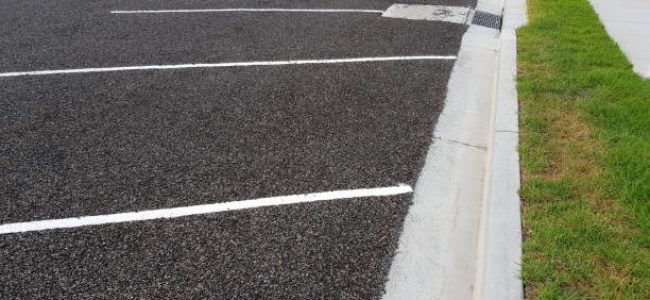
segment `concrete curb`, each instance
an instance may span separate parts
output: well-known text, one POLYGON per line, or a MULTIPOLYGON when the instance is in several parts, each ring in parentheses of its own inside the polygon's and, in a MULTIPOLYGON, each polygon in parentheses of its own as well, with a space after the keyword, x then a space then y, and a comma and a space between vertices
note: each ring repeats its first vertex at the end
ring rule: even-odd
POLYGON ((458 300, 472 299, 475 293, 478 247, 481 210, 490 132, 491 115, 490 111, 494 101, 494 77, 496 73, 499 42, 499 32, 495 29, 479 26, 470 26, 462 39, 461 46, 447 85, 446 103, 434 130, 432 143, 414 189, 413 202, 405 219, 397 250, 388 277, 382 300, 458 300))
POLYGON ((382 300, 401 300, 484 299, 503 300, 523 298, 523 286, 519 276, 521 249, 520 201, 517 193, 520 180, 517 150, 518 136, 518 114, 515 84, 516 50, 515 28, 525 22, 525 0, 507 0, 504 10, 504 0, 479 0, 475 9, 498 15, 505 11, 502 31, 480 26, 470 26, 463 37, 459 53, 448 83, 446 103, 434 130, 434 139, 415 187, 413 203, 405 220, 397 251, 390 269, 382 300))
POLYGON ((518 144, 518 104, 516 86, 516 36, 515 29, 527 23, 525 0, 505 0, 503 8, 503 24, 501 33, 496 80, 496 92, 492 114, 492 125, 487 163, 478 255, 477 287, 474 299, 493 300, 523 299, 523 284, 520 278, 521 250, 522 238, 520 200, 518 193, 520 182, 519 158, 517 150, 518 144))

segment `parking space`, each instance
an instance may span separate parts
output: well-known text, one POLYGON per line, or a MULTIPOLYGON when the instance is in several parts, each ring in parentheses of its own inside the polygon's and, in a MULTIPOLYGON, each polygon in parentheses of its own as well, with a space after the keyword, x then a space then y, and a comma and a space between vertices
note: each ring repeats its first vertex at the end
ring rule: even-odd
POLYGON ((347 201, 343 206, 332 202, 249 210, 190 218, 121 224, 44 232, 0 236, 0 245, 3 269, 12 271, 0 272, 0 293, 7 299, 307 299, 372 299, 380 296, 398 235, 399 225, 406 212, 403 203, 410 201, 408 195, 400 197, 380 198, 347 201))
POLYGON ((286 1, 281 2, 251 1, 227 5, 220 1, 213 1, 199 5, 174 2, 150 5, 148 1, 127 2, 85 1, 10 1, 15 9, 0 11, 0 67, 3 72, 54 69, 219 62, 341 58, 346 57, 400 56, 429 54, 444 55, 455 54, 465 26, 441 22, 411 22, 381 17, 381 13, 347 13, 253 12, 157 14, 111 14, 111 10, 124 9, 247 7, 309 7, 330 8, 353 7, 383 10, 392 3, 386 2, 374 4, 342 5, 338 2, 300 5, 286 1))
MULTIPOLYGON (((394 3, 386 1, 140 1, 28 1, 0 0, 8 9, 0 12, 0 74, 35 71, 172 65, 206 63, 210 67, 146 70, 137 68, 74 74, 19 75, 0 79, 0 224, 142 211, 290 195, 415 184, 432 138, 433 128, 444 103, 447 82, 466 24, 384 18, 377 12, 225 12, 138 14, 113 14, 113 10, 237 8, 297 8, 382 10, 394 3), (218 65, 218 63, 267 62, 250 65, 218 65), (361 61, 334 61, 341 58, 365 58, 361 61), (319 61, 298 64, 291 60, 319 61), (387 62, 375 58, 395 57, 387 62)), ((412 194, 264 207, 196 216, 74 228, 0 234, 0 265, 7 271, 0 275, 0 294, 12 299, 81 298, 347 299, 379 299, 412 194)), ((471 6, 467 1, 422 1, 413 3, 471 6)))
POLYGON ((431 137, 431 125, 441 107, 445 80, 440 78, 449 72, 453 62, 382 62, 350 65, 266 67, 136 72, 33 77, 5 79, 1 109, 3 122, 2 139, 3 190, 0 213, 3 223, 110 213, 343 189, 386 186, 398 183, 413 184, 431 137))

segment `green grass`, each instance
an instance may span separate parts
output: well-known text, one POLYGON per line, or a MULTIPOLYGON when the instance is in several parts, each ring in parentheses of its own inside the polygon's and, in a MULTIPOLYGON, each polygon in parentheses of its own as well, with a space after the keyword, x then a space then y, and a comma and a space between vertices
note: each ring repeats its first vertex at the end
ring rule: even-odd
POLYGON ((524 202, 523 215, 525 234, 522 274, 528 299, 650 299, 650 82, 636 75, 627 59, 607 34, 587 0, 528 0, 529 24, 518 31, 518 87, 521 110, 521 138, 520 153, 522 158, 523 184, 520 193, 524 202))

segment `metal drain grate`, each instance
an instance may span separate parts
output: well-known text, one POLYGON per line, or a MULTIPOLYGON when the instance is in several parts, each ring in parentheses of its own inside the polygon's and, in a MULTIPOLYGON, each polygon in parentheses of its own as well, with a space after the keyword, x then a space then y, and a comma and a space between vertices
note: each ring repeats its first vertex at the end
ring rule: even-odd
POLYGON ((499 30, 501 29, 501 25, 502 17, 494 14, 483 11, 475 11, 474 15, 472 19, 472 24, 482 26, 499 30))

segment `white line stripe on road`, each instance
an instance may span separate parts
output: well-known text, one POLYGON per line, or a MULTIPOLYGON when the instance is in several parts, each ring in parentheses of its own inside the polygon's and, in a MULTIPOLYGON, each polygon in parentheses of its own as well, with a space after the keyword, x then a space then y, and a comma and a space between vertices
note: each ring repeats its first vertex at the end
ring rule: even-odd
POLYGON ((295 12, 318 13, 378 13, 380 14, 384 12, 383 10, 365 9, 304 9, 270 8, 227 8, 225 9, 177 9, 155 10, 114 10, 109 13, 114 14, 152 14, 175 13, 202 13, 225 12, 295 12))
POLYGON ((111 72, 126 71, 149 70, 181 69, 194 68, 208 68, 231 67, 266 66, 298 65, 313 64, 332 64, 373 62, 394 61, 431 60, 455 60, 456 56, 425 55, 426 56, 402 56, 380 57, 345 58, 331 59, 318 59, 296 60, 272 61, 231 62, 223 63, 207 63, 189 64, 167 65, 128 66, 124 67, 111 67, 91 68, 69 69, 50 70, 28 71, 10 72, 0 73, 0 77, 38 76, 43 75, 75 74, 80 73, 92 73, 111 72))
POLYGON ((379 197, 413 193, 412 187, 401 184, 396 186, 375 188, 344 190, 285 196, 271 197, 248 200, 190 206, 122 213, 103 215, 58 219, 12 223, 0 225, 0 234, 7 234, 25 232, 98 225, 140 221, 156 219, 171 218, 247 209, 272 206, 333 200, 370 197, 379 197))

